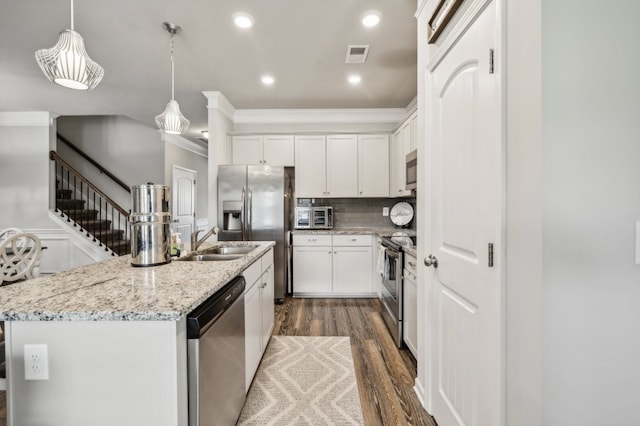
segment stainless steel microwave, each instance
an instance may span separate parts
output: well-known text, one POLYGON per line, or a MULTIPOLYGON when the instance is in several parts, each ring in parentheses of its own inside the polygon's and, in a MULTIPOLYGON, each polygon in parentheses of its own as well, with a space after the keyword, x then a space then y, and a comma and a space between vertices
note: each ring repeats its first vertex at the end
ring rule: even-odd
POLYGON ((406 166, 405 170, 406 176, 405 175, 406 189, 409 190, 413 190, 417 189, 417 150, 415 150, 406 155, 406 166))
POLYGON ((294 225, 296 229, 333 229, 333 208, 328 206, 324 206, 320 207, 295 207, 295 221, 294 225))

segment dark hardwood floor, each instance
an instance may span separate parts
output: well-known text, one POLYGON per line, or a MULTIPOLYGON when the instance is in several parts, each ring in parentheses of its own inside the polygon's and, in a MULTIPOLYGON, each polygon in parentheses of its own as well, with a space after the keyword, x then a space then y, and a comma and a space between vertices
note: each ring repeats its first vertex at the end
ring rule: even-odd
POLYGON ((381 305, 379 299, 300 299, 286 298, 282 305, 276 305, 274 335, 307 336, 349 336, 351 340, 353 359, 366 426, 379 425, 421 425, 436 426, 435 421, 422 407, 413 389, 416 373, 416 362, 408 350, 399 350, 395 345, 386 327, 380 314, 381 305))
MULTIPOLYGON (((436 426, 435 421, 422 407, 413 389, 416 372, 416 361, 408 351, 397 349, 380 315, 380 301, 376 299, 300 299, 286 298, 282 305, 276 305, 274 335, 307 336, 349 336, 351 340, 353 359, 366 426, 383 425, 419 425, 436 426)), ((0 426, 6 425, 6 406, 5 391, 0 393, 0 426)))

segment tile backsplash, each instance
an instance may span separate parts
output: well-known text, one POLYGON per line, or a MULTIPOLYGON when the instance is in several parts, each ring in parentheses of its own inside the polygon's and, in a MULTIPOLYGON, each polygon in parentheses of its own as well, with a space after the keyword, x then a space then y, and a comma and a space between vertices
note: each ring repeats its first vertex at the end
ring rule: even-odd
POLYGON ((416 215, 416 211, 415 198, 337 198, 333 199, 325 198, 317 198, 313 199, 305 198, 297 198, 297 206, 332 206, 334 209, 334 229, 360 227, 395 227, 388 216, 383 216, 383 208, 388 206, 389 210, 397 203, 403 201, 408 202, 414 209, 414 219, 404 228, 415 229, 416 215))

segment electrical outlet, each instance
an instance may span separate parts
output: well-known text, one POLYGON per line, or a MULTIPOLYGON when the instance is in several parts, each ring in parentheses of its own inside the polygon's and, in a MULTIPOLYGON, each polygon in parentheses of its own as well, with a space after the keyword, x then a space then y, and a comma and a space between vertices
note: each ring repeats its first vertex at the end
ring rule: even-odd
POLYGON ((24 351, 25 375, 25 380, 49 380, 48 365, 48 353, 46 344, 24 344, 24 351))
POLYGON ((389 207, 383 207, 383 211, 382 215, 385 217, 389 216, 389 207))

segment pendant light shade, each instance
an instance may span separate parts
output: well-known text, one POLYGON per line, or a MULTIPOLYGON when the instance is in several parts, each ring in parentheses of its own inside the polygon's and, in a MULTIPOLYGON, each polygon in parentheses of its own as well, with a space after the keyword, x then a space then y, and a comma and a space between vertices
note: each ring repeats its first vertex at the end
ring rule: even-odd
POLYGON ((73 29, 73 0, 70 2, 71 16, 71 29, 67 29, 61 32, 57 44, 49 49, 36 50, 35 57, 41 69, 49 80, 61 86, 77 90, 91 90, 96 87, 104 76, 104 69, 89 57, 85 49, 83 37, 73 29))
POLYGON ((175 99, 174 80, 174 56, 173 52, 174 44, 174 35, 180 32, 181 28, 177 25, 164 22, 163 27, 170 33, 171 73, 171 99, 167 104, 163 113, 155 117, 156 124, 164 133, 171 134, 182 134, 187 130, 191 122, 185 118, 180 111, 179 104, 175 99))
POLYGON ((181 134, 187 130, 191 122, 185 118, 180 111, 178 102, 172 99, 167 104, 163 113, 155 117, 156 124, 162 131, 168 134, 181 134))

